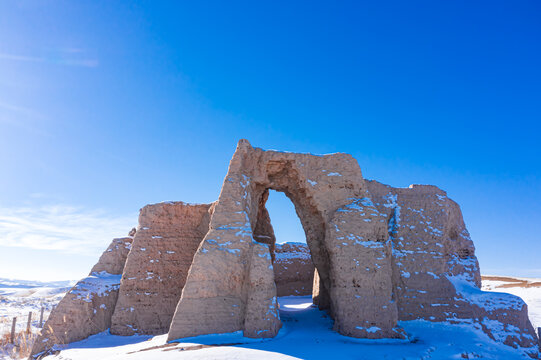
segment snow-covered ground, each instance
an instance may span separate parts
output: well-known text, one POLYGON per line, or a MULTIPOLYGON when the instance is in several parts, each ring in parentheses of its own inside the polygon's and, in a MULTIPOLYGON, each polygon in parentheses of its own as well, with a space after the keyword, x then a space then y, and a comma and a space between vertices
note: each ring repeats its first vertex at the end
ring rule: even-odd
POLYGON ((348 338, 332 331, 332 321, 325 312, 319 311, 312 303, 310 295, 302 297, 284 297, 279 299, 281 318, 284 326, 276 338, 263 340, 244 338, 240 332, 228 334, 210 335, 182 339, 180 343, 166 343, 166 335, 153 337, 145 336, 122 337, 111 335, 105 332, 73 344, 55 356, 46 357, 49 359, 75 360, 90 359, 113 360, 184 359, 326 359, 332 358, 349 359, 452 359, 473 358, 496 359, 522 359, 521 355, 511 348, 491 340, 481 331, 469 325, 451 325, 447 323, 434 323, 426 321, 404 321, 399 324, 411 335, 409 340, 369 340, 348 338))
MULTIPOLYGON (((312 303, 310 296, 279 298, 281 316, 283 327, 277 337, 265 340, 244 338, 241 333, 217 334, 181 339, 179 343, 166 343, 166 335, 124 337, 111 335, 106 331, 79 342, 71 344, 59 353, 45 358, 63 360, 96 359, 104 360, 195 359, 326 359, 330 358, 351 359, 452 359, 473 358, 496 359, 523 359, 519 352, 509 347, 492 341, 483 332, 468 324, 460 325, 422 321, 403 321, 399 324, 411 337, 407 340, 366 340, 349 338, 332 331, 332 321, 325 312, 319 311, 312 303)), ((72 283, 44 284, 27 284, 18 282, 10 286, 3 278, 0 282, 0 293, 1 299, 0 316, 10 319, 16 313, 26 317, 29 310, 37 314, 42 304, 55 304, 70 287, 72 283)), ((522 297, 528 303, 532 320, 538 326, 541 319, 541 286, 525 286, 524 282, 535 285, 536 279, 518 280, 500 278, 483 281, 484 290, 513 293, 522 297)))
POLYGON ((541 279, 508 277, 498 276, 483 276, 482 286, 482 290, 489 291, 509 293, 520 297, 525 301, 528 306, 528 312, 530 320, 535 329, 541 326, 541 279))
POLYGON ((44 318, 46 319, 52 309, 62 298, 67 291, 76 283, 72 281, 48 282, 27 281, 21 280, 15 280, 0 278, 0 334, 4 333, 2 327, 7 325, 11 330, 12 318, 17 316, 17 331, 26 329, 27 320, 29 312, 32 312, 32 326, 37 328, 41 309, 44 308, 44 318))
POLYGON ((17 354, 19 351, 23 353, 27 352, 31 346, 39 327, 41 308, 44 307, 44 322, 53 308, 58 303, 75 282, 71 281, 51 282, 44 282, 16 280, 0 278, 0 359, 10 359, 9 355, 17 354), (22 345, 18 348, 14 348, 9 342, 9 335, 11 331, 13 317, 17 317, 16 328, 16 342, 22 345), (31 334, 23 334, 27 326, 28 314, 32 312, 31 323, 31 334))

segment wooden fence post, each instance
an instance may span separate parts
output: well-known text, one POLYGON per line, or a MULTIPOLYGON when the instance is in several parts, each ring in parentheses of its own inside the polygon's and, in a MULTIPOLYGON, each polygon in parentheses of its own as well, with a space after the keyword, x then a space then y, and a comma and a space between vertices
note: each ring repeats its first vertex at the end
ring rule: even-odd
POLYGON ((13 317, 12 327, 11 332, 11 337, 10 339, 12 344, 14 344, 15 336, 15 332, 17 317, 13 317))
POLYGON ((42 328, 43 326, 43 320, 44 312, 44 308, 42 305, 41 310, 40 319, 39 323, 39 327, 42 328))
POLYGON ((27 333, 29 334, 31 331, 31 324, 32 312, 29 312, 27 324, 26 334, 27 333))

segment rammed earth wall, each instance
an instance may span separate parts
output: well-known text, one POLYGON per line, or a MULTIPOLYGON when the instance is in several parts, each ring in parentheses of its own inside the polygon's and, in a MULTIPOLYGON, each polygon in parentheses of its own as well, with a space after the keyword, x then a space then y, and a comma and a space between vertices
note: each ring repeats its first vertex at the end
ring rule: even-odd
POLYGON ((211 205, 193 205, 181 203, 162 203, 143 208, 131 250, 132 238, 116 240, 102 257, 89 278, 82 280, 70 291, 51 315, 43 334, 34 347, 33 354, 38 354, 57 345, 81 339, 111 326, 112 333, 127 335, 138 333, 152 334, 168 332, 168 341, 203 334, 242 331, 249 337, 274 337, 281 326, 276 296, 313 293, 314 302, 333 317, 335 330, 344 335, 361 338, 403 338, 407 336, 397 321, 419 319, 452 323, 468 323, 483 330, 495 340, 516 348, 526 355, 536 359, 539 355, 538 338, 527 317, 527 305, 519 298, 508 294, 488 293, 480 291, 480 273, 473 243, 465 226, 459 206, 436 186, 413 185, 408 188, 396 188, 364 179, 357 161, 348 154, 313 155, 267 151, 253 147, 245 140, 241 140, 231 161, 218 201, 211 205), (269 189, 284 192, 292 201, 305 231, 307 245, 277 245, 268 212, 265 207, 269 189))

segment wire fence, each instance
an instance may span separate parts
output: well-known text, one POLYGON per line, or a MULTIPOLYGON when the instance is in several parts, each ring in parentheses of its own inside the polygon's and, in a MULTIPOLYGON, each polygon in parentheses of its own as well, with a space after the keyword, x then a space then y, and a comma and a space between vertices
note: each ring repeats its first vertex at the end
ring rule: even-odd
POLYGON ((15 316, 10 318, 6 317, 0 318, 0 359, 2 360, 27 358, 30 354, 33 344, 37 338, 50 312, 43 305, 38 312, 34 312, 30 311, 26 316, 15 316))

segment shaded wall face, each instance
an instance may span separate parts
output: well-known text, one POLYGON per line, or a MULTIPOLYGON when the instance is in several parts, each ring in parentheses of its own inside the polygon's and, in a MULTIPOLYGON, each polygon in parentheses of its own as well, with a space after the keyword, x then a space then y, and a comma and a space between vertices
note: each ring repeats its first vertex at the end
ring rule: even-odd
POLYGON ((277 296, 301 296, 312 295, 313 280, 315 267, 314 267, 308 246, 301 243, 285 243, 276 245, 275 255, 275 259, 273 264, 275 280, 277 289, 277 296))
POLYGON ((269 213, 265 206, 267 200, 269 195, 268 189, 266 189, 260 197, 258 204, 258 208, 257 221, 255 227, 253 231, 253 238, 258 242, 263 243, 269 245, 271 253, 272 259, 274 262, 274 252, 276 240, 274 232, 269 213))
POLYGON ((372 181, 367 181, 367 186, 376 207, 389 218, 388 227, 393 249, 393 281, 400 320, 424 319, 433 321, 470 322, 494 338, 498 338, 506 344, 526 349, 534 347, 533 335, 534 331, 527 318, 527 308, 521 299, 505 294, 485 293, 480 290, 480 272, 473 243, 465 226, 459 206, 455 202, 448 198, 446 193, 434 186, 424 185, 413 185, 408 188, 395 188, 372 181), (488 324, 497 324, 503 331, 497 330, 488 324))
MULTIPOLYGON (((400 319, 405 320, 420 318, 432 320, 447 320, 447 315, 463 311, 456 307, 453 300, 456 296, 456 289, 446 276, 459 276, 480 286, 480 272, 473 244, 465 227, 459 206, 448 198, 445 192, 433 186, 414 186, 410 188, 394 188, 369 180, 367 184, 372 198, 377 208, 389 218, 389 231, 393 249, 393 281, 397 298, 400 319)), ((464 308, 466 312, 472 311, 464 308)))
POLYGON ((330 308, 330 296, 327 289, 321 282, 317 269, 315 269, 313 277, 312 290, 312 299, 314 304, 317 305, 320 310, 326 310, 330 308))

